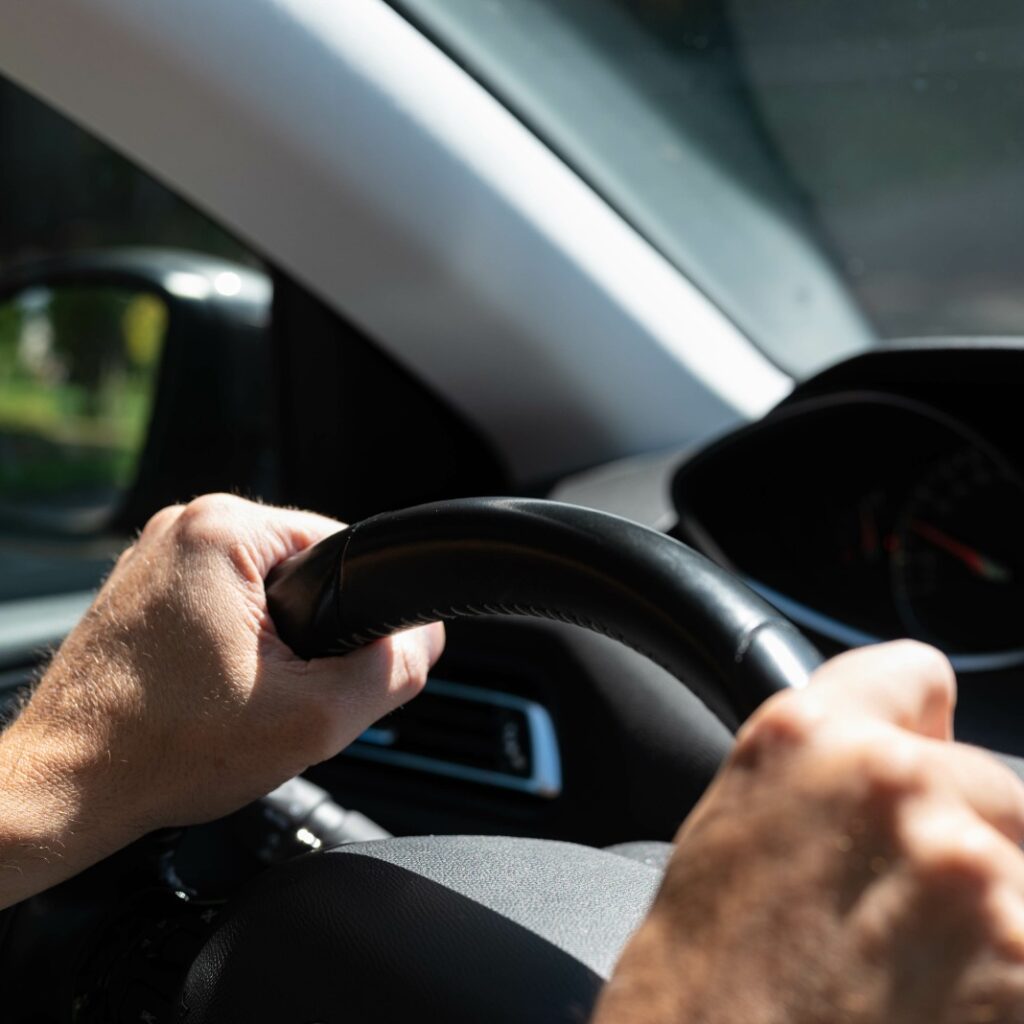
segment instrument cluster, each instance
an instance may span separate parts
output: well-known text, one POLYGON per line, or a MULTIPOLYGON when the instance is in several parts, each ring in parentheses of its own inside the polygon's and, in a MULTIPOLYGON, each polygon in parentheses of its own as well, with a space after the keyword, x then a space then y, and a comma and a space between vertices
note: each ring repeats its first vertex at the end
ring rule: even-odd
POLYGON ((674 477, 673 492, 680 537, 739 574, 797 623, 816 636, 841 647, 908 635, 945 649, 962 670, 1001 669, 1024 663, 1024 473, 1018 456, 961 419, 925 401, 887 392, 849 392, 813 397, 783 406, 759 423, 728 436, 684 464, 674 477))

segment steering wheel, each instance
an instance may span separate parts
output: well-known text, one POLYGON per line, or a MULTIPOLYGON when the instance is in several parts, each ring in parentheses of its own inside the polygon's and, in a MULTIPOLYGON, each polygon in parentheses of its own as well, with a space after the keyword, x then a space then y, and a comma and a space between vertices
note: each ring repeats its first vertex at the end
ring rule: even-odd
MULTIPOLYGON (((181 996, 187 1024, 374 1022, 394 1024, 423 1016, 453 1022, 583 1022, 630 932, 640 923, 661 879, 658 865, 589 847, 533 839, 436 836, 353 844, 299 859, 261 875, 210 938, 190 970, 181 996)), ((266 582, 270 610, 281 637, 304 658, 344 652, 418 623, 487 614, 538 616, 573 623, 620 640, 667 668, 722 717, 741 721, 771 693, 804 684, 821 657, 796 628, 734 578, 678 541, 623 519, 583 508, 536 500, 474 498, 379 515, 342 531, 276 568, 266 582)))
MULTIPOLYGON (((392 1024, 425 1017, 455 1024, 581 1024, 660 884, 668 844, 629 844, 608 850, 538 839, 436 836, 359 842, 299 857, 269 870, 243 863, 246 848, 221 843, 216 832, 243 824, 252 809, 189 833, 204 854, 189 866, 236 879, 226 887, 200 883, 203 900, 177 877, 178 835, 161 832, 0 916, 0 968, 5 1018, 20 1024, 169 1024, 392 1024)), ((618 517, 551 502, 516 499, 479 499, 436 504, 376 517, 340 532, 275 569, 265 583, 271 612, 281 636, 304 657, 341 653, 416 623, 491 613, 554 618, 607 634, 647 655, 672 672, 728 723, 739 723, 770 694, 804 684, 821 659, 817 651, 786 619, 730 575, 678 541, 618 517)), ((1022 761, 1002 758, 1020 776, 1022 761)))

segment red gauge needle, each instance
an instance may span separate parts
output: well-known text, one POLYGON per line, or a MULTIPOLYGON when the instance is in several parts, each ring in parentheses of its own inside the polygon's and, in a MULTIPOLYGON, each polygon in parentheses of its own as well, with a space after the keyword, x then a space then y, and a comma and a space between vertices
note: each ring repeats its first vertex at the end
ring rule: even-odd
POLYGON ((955 539, 931 524, 920 520, 913 520, 910 524, 911 530, 923 539, 958 559, 975 575, 992 582, 1008 582, 1013 575, 1007 567, 983 555, 975 549, 955 539))

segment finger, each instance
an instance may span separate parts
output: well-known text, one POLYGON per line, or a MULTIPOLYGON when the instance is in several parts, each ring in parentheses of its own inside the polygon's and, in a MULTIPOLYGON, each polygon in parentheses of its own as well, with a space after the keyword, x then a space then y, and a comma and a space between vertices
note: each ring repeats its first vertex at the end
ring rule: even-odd
POLYGON ((259 511, 254 513, 253 545, 258 569, 264 577, 278 563, 302 551, 323 539, 345 528, 346 524, 319 514, 302 510, 253 506, 259 511))
MULTIPOLYGON (((955 1011, 947 1017, 946 1010, 975 995, 998 996, 1001 988, 986 986, 986 980, 1012 980, 1004 969, 987 979, 977 969, 989 966, 1009 967, 1020 960, 1013 952, 1020 939, 1021 896, 1024 891, 1024 857, 1014 845, 962 807, 942 807, 921 803, 906 823, 904 847, 895 860, 878 870, 847 918, 850 931, 873 962, 890 964, 900 982, 892 990, 886 1020, 1012 1021, 1019 1018, 998 1013, 979 1017, 955 1011)), ((1003 997, 987 1005, 1019 1005, 1021 992, 1017 985, 1002 989, 1003 997)))
POLYGON ((443 651, 445 642, 444 628, 441 622, 415 628, 381 640, 340 657, 315 659, 306 664, 304 695, 322 706, 326 703, 332 708, 332 728, 325 757, 334 755, 380 718, 415 697, 425 685, 429 671, 443 651))
POLYGON ((913 641, 903 640, 849 651, 829 661, 814 673, 812 689, 805 691, 809 700, 824 705, 823 710, 830 715, 879 717, 900 727, 934 739, 947 740, 952 739, 952 720, 956 697, 955 675, 948 659, 935 648, 913 641))
POLYGON ((300 550, 346 527, 346 523, 309 511, 295 509, 279 508, 270 510, 271 514, 269 521, 282 535, 282 539, 296 550, 300 550))
POLYGON ((1000 832, 981 820, 966 807, 950 805, 925 797, 909 808, 902 826, 902 864, 913 874, 920 885, 938 888, 954 884, 977 889, 1008 885, 1019 895, 1024 895, 1024 854, 1019 847, 1000 832))
POLYGON ((337 688, 339 679, 346 680, 345 687, 361 690, 372 702, 384 701, 391 708, 399 705, 417 694, 422 687, 430 669, 443 652, 445 641, 444 627, 440 622, 399 632, 340 657, 315 659, 309 663, 308 678, 327 688, 337 688), (352 679, 356 680, 352 687, 347 681, 352 679))
POLYGON ((981 818, 1016 845, 1024 841, 1024 783, 1008 768, 982 749, 962 744, 928 743, 925 755, 925 769, 935 781, 959 795, 981 818))

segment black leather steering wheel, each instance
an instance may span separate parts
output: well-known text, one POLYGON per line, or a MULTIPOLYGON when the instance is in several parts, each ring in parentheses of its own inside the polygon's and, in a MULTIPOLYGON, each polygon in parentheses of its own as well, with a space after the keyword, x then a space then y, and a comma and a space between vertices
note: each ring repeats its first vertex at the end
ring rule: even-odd
MULTIPOLYGON (((310 855, 263 875, 209 941, 190 972, 182 994, 188 1024, 404 1022, 422 1016, 451 1022, 583 1022, 629 934, 641 920, 660 881, 659 867, 610 852, 558 842, 509 838, 425 837, 349 845, 323 855, 310 855)), ((344 652, 420 622, 487 614, 538 616, 570 622, 616 638, 665 666, 726 721, 741 721, 773 692, 805 683, 821 656, 796 628, 738 581, 684 544, 627 520, 583 508, 527 499, 476 499, 440 503, 375 517, 340 532, 275 569, 266 582, 271 614, 282 638, 306 658, 344 652)))
POLYGON ((620 517, 562 503, 518 498, 491 498, 449 501, 381 515, 353 525, 276 568, 266 581, 270 610, 280 636, 298 653, 306 658, 342 653, 415 624, 487 614, 505 614, 557 619, 616 638, 661 665, 686 684, 719 716, 745 718, 769 695, 787 687, 803 685, 822 657, 792 624, 743 584, 700 554, 668 536, 620 517))

